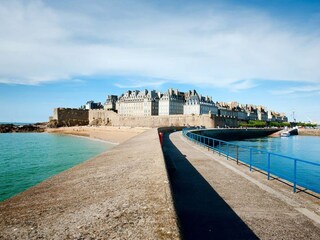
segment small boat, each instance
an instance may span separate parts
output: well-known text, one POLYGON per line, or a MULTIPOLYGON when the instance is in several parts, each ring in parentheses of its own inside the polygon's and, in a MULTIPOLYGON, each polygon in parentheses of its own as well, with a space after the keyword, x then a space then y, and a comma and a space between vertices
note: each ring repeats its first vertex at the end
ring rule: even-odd
POLYGON ((290 136, 290 132, 286 131, 284 132, 283 132, 279 135, 282 137, 289 137, 290 136))

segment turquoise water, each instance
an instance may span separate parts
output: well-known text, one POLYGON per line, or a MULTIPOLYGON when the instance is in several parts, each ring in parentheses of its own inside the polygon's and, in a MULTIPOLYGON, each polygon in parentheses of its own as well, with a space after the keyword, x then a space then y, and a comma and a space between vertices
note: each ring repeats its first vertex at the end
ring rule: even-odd
POLYGON ((4 134, 0 134, 0 201, 7 199, 48 178, 80 163, 112 147, 112 145, 98 141, 94 141, 84 138, 61 135, 57 135, 44 133, 8 133, 4 134))
MULTIPOLYGON (((268 137, 264 138, 250 139, 243 141, 234 141, 230 142, 239 145, 249 147, 275 153, 270 155, 270 164, 269 168, 272 174, 290 181, 293 182, 295 177, 294 174, 294 164, 295 160, 290 158, 300 159, 304 161, 297 160, 296 165, 297 172, 296 173, 296 180, 298 185, 303 186, 316 192, 320 193, 320 137, 314 136, 291 136, 289 137, 284 137, 280 138, 268 137), (288 156, 292 158, 275 155, 277 154, 288 156)), ((252 164, 263 170, 268 171, 268 154, 265 152, 253 151, 252 164)), ((246 148, 238 148, 238 158, 248 164, 250 160, 250 151, 246 148)), ((236 155, 236 148, 230 147, 229 150, 232 155, 236 155)))

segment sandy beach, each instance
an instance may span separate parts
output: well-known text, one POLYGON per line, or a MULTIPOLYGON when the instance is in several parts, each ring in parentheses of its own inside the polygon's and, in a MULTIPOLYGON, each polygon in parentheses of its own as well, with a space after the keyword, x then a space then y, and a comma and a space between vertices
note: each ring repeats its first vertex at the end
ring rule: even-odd
POLYGON ((143 128, 135 127, 137 128, 125 127, 100 126, 91 127, 89 126, 76 126, 74 127, 49 128, 46 129, 46 132, 50 133, 59 134, 67 134, 86 137, 105 141, 117 144, 124 142, 129 139, 133 137, 138 135, 143 132, 151 128, 143 128))

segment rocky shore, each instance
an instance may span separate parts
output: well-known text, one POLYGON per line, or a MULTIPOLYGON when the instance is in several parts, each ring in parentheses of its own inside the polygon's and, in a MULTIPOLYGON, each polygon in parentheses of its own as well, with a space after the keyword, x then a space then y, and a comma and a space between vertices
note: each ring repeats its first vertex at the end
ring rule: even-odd
POLYGON ((46 123, 38 123, 34 124, 21 125, 9 124, 0 124, 0 133, 8 133, 25 132, 44 132, 46 128, 46 123))

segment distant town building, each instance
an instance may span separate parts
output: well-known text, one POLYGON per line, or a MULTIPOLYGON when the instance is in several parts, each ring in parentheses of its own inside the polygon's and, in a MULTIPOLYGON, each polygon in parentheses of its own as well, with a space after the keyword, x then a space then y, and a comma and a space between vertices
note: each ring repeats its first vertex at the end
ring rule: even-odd
POLYGON ((264 107, 262 106, 258 106, 257 109, 257 114, 258 120, 264 121, 268 121, 268 114, 264 107))
POLYGON ((159 101, 159 115, 166 115, 183 114, 183 110, 185 102, 185 97, 183 92, 179 92, 178 90, 169 89, 168 91, 163 94, 162 95, 159 101))
POLYGON ((268 112, 267 110, 268 120, 268 121, 272 122, 276 121, 276 116, 275 112, 269 110, 268 112))
POLYGON ((149 116, 158 115, 159 111, 159 95, 156 91, 152 91, 144 90, 142 91, 136 90, 134 91, 128 91, 119 98, 118 103, 119 104, 118 109, 118 113, 122 115, 131 116, 149 116))
MULTIPOLYGON (((263 106, 258 106, 250 104, 240 104, 237 102, 213 102, 211 97, 203 97, 194 90, 185 92, 180 92, 177 90, 169 89, 163 93, 157 92, 154 90, 150 91, 146 90, 141 91, 139 90, 127 91, 120 96, 112 95, 108 95, 104 107, 105 110, 113 111, 117 112, 121 115, 128 116, 154 116, 158 115, 162 116, 167 115, 173 115, 182 114, 189 115, 194 114, 198 115, 210 113, 214 115, 229 118, 234 118, 240 121, 258 120, 265 121, 272 121, 285 122, 289 120, 283 112, 282 114, 268 110, 263 106)), ((92 101, 88 101, 86 105, 82 107, 85 109, 99 109, 104 108, 100 103, 95 103, 92 101)))
POLYGON ((117 108, 117 104, 116 104, 118 100, 118 96, 114 95, 108 95, 108 97, 105 103, 104 108, 104 109, 113 111, 117 111, 118 110, 117 108))
POLYGON ((188 98, 185 103, 183 112, 187 115, 194 114, 200 115, 201 114, 207 114, 210 112, 211 114, 218 115, 218 109, 215 104, 210 97, 204 97, 200 95, 194 90, 188 93, 188 98))
POLYGON ((102 102, 95 103, 95 102, 91 100, 92 101, 88 101, 85 106, 85 109, 102 109, 104 108, 102 104, 100 103, 102 102))
POLYGON ((228 117, 237 118, 238 115, 236 111, 235 111, 232 109, 236 107, 235 106, 234 103, 228 104, 230 103, 220 102, 216 102, 216 106, 218 107, 218 112, 219 116, 228 117))

